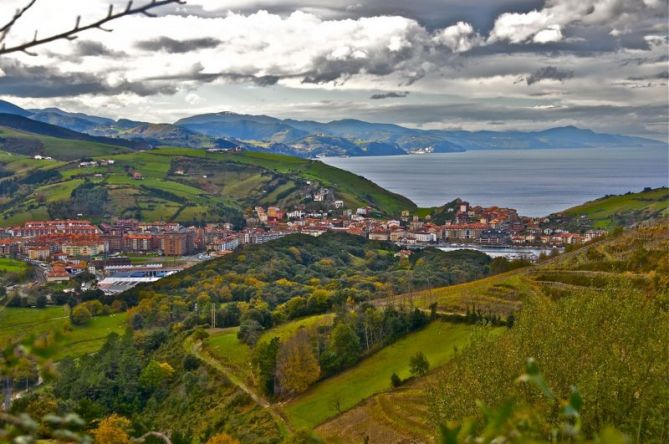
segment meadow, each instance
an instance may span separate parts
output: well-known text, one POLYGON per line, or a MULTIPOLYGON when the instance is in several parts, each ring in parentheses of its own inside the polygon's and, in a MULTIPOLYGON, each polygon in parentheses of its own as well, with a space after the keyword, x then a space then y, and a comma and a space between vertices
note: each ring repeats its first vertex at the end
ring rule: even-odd
POLYGON ((31 340, 36 352, 41 356, 58 361, 66 356, 78 356, 97 351, 111 332, 124 333, 126 326, 126 317, 125 313, 93 317, 88 325, 79 327, 70 325, 67 307, 48 307, 43 309, 27 308, 3 308, 0 312, 0 343, 4 343, 21 338, 31 340))
POLYGON ((8 258, 0 258, 0 273, 20 273, 24 272, 28 269, 28 265, 24 262, 19 260, 8 258))
POLYGON ((284 410, 291 423, 297 428, 313 428, 327 419, 351 408, 370 396, 390 389, 390 377, 394 372, 404 379, 410 377, 409 364, 409 357, 421 350, 428 359, 432 368, 440 367, 452 358, 456 350, 464 348, 478 328, 473 326, 452 324, 435 321, 421 331, 411 334, 404 338, 366 358, 354 367, 318 383, 302 395, 286 403, 284 410))

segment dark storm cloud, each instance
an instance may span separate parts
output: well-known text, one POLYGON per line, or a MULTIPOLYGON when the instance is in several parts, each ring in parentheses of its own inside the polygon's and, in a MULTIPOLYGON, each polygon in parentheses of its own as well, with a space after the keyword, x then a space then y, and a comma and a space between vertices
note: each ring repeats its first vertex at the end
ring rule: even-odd
MULTIPOLYGON (((387 15, 399 15, 413 19, 431 29, 441 28, 462 21, 470 22, 477 29, 488 31, 499 14, 511 10, 518 12, 526 12, 542 7, 544 0, 469 0, 465 2, 458 0, 423 0, 415 2, 408 2, 404 0, 355 0, 343 2, 338 0, 292 0, 284 1, 250 0, 242 7, 231 7, 234 12, 249 14, 262 10, 281 15, 288 15, 297 10, 313 12, 324 18, 332 19, 369 17, 387 15)), ((174 8, 169 12, 186 15, 193 14, 204 16, 217 16, 228 9, 216 11, 205 11, 200 7, 188 5, 186 7, 174 8)))
POLYGON ((177 40, 164 36, 156 39, 137 42, 135 46, 140 49, 147 51, 164 51, 168 53, 185 53, 202 49, 215 48, 221 44, 220 40, 213 38, 202 38, 182 40, 177 40))
POLYGON ((658 73, 646 76, 642 76, 628 77, 627 80, 634 81, 655 80, 665 80, 669 79, 669 71, 663 71, 658 73))
POLYGON ((375 76, 385 76, 402 71, 407 83, 410 84, 423 77, 425 73, 422 69, 414 67, 419 63, 410 63, 419 60, 423 57, 421 42, 416 41, 398 51, 391 50, 387 47, 381 47, 369 53, 363 59, 352 54, 345 58, 333 59, 325 55, 318 57, 311 61, 311 70, 303 74, 303 83, 312 84, 319 84, 337 81, 344 81, 354 75, 363 73, 375 76))
POLYGON ((0 94, 19 97, 43 98, 60 97, 70 97, 88 94, 105 95, 116 95, 124 93, 131 93, 141 96, 148 96, 158 94, 176 94, 176 86, 164 83, 142 82, 132 82, 125 80, 115 84, 110 84, 104 77, 89 73, 77 72, 62 72, 56 68, 39 66, 27 66, 15 60, 9 59, 0 59, 0 69, 5 73, 0 78, 0 94))
POLYGON ((88 40, 83 40, 77 42, 75 46, 74 54, 75 56, 86 57, 102 56, 113 57, 123 57, 128 55, 121 51, 115 51, 111 49, 99 42, 88 40))
POLYGON ((80 63, 84 57, 104 57, 127 58, 128 54, 122 51, 113 50, 100 42, 89 40, 82 40, 73 45, 71 54, 63 54, 49 51, 45 53, 50 57, 64 61, 75 63, 80 63))
POLYGON ((370 96, 370 99, 377 100, 387 99, 394 98, 405 98, 409 95, 409 91, 401 91, 399 92, 390 92, 374 94, 370 96))
POLYGON ((571 71, 562 70, 554 66, 546 66, 548 67, 543 67, 537 70, 525 78, 527 85, 531 85, 535 83, 539 82, 543 80, 556 80, 563 81, 572 78, 575 72, 571 71))
POLYGON ((233 73, 229 72, 213 73, 204 72, 204 65, 197 63, 188 71, 171 75, 159 76, 144 79, 147 81, 172 82, 190 82, 206 84, 220 79, 224 79, 236 82, 248 83, 252 83, 258 86, 271 86, 277 84, 282 77, 273 75, 256 75, 245 73, 233 73))

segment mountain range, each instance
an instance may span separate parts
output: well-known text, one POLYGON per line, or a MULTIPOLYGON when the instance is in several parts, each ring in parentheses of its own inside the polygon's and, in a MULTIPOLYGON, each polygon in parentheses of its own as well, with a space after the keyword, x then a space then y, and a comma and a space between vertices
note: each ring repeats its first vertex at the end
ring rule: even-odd
POLYGON ((643 138, 600 133, 571 126, 553 128, 541 131, 503 131, 426 130, 407 128, 398 125, 374 123, 351 119, 323 122, 282 119, 261 115, 247 115, 225 112, 197 115, 181 119, 173 123, 152 123, 122 119, 116 120, 53 108, 27 110, 5 101, 0 101, 0 113, 18 116, 98 138, 105 143, 115 140, 128 147, 139 148, 170 146, 194 148, 228 148, 239 147, 246 150, 277 153, 307 158, 326 156, 366 156, 461 152, 469 150, 616 147, 667 146, 664 142, 643 138))

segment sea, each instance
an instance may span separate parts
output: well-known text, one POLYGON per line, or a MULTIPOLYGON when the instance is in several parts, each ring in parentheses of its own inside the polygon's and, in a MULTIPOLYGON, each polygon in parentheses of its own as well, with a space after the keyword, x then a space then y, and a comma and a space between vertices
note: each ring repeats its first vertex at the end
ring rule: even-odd
POLYGON ((459 197, 474 205, 516 208, 521 215, 536 217, 548 215, 606 195, 640 191, 647 187, 669 186, 669 146, 648 148, 590 148, 568 149, 479 150, 460 153, 428 154, 396 156, 332 158, 321 158, 324 162, 362 176, 389 190, 407 197, 421 207, 439 206, 459 197))

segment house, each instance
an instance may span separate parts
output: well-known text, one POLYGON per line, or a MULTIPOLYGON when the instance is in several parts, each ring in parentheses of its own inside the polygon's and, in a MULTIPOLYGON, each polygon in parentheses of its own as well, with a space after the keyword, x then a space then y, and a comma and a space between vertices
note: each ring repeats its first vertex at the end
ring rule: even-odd
POLYGON ((135 180, 143 180, 144 178, 142 174, 140 172, 136 171, 134 173, 133 171, 132 178, 135 180))
POLYGON ((394 257, 407 258, 408 258, 414 253, 410 250, 401 250, 401 251, 395 254, 394 257))
POLYGON ((262 223, 267 223, 268 221, 268 216, 264 208, 260 207, 255 207, 255 212, 258 216, 258 220, 262 223))
POLYGON ((160 244, 160 248, 165 256, 181 256, 191 254, 195 251, 195 233, 191 231, 182 231, 180 232, 165 233, 158 236, 160 244))
POLYGON ((437 241, 437 235, 426 231, 417 231, 409 233, 409 237, 419 243, 431 243, 437 241))
POLYGON ((94 256, 105 252, 105 242, 100 238, 72 238, 63 242, 62 247, 62 253, 67 256, 70 257, 94 256))
POLYGON ((51 270, 47 274, 47 282, 66 282, 70 280, 70 275, 66 270, 64 264, 60 263, 53 264, 51 270))
POLYGON ((240 240, 239 236, 230 236, 228 237, 223 239, 223 241, 221 244, 221 250, 226 251, 232 251, 236 249, 240 244, 240 240))
POLYGON ((19 250, 19 244, 10 240, 2 240, 0 243, 0 257, 11 257, 17 255, 19 250))
POLYGON ((154 247, 153 234, 126 234, 122 239, 123 250, 133 252, 146 252, 155 249, 154 247))
POLYGON ((474 223, 472 224, 458 224, 446 225, 444 228, 444 238, 448 240, 475 240, 479 239, 482 231, 488 228, 487 224, 474 223))
POLYGON ((298 210, 293 210, 295 211, 288 212, 287 215, 289 219, 302 219, 305 215, 306 214, 302 211, 298 210))
POLYGON ((330 192, 328 189, 323 188, 313 194, 313 200, 316 202, 324 202, 328 196, 330 192))
POLYGON ((283 220, 285 216, 285 212, 281 211, 281 209, 277 207, 269 207, 267 210, 267 216, 268 220, 279 221, 279 220, 283 220))
POLYGON ((371 231, 368 236, 369 240, 382 241, 388 241, 389 239, 389 234, 386 230, 380 229, 379 229, 371 231))
POLYGON ((506 231, 495 229, 490 229, 486 230, 483 230, 480 235, 479 242, 483 244, 494 245, 499 245, 508 244, 511 239, 510 233, 506 231))
POLYGON ((405 230, 401 229, 396 229, 391 231, 389 236, 389 240, 393 242, 399 242, 405 239, 407 235, 405 230))
POLYGON ((25 223, 21 226, 14 229, 14 235, 22 237, 33 237, 53 235, 97 235, 101 231, 89 221, 85 220, 53 220, 51 221, 30 221, 25 223))
POLYGON ((34 260, 42 261, 46 261, 51 256, 51 252, 49 246, 45 245, 34 245, 26 247, 25 253, 29 259, 34 260))

